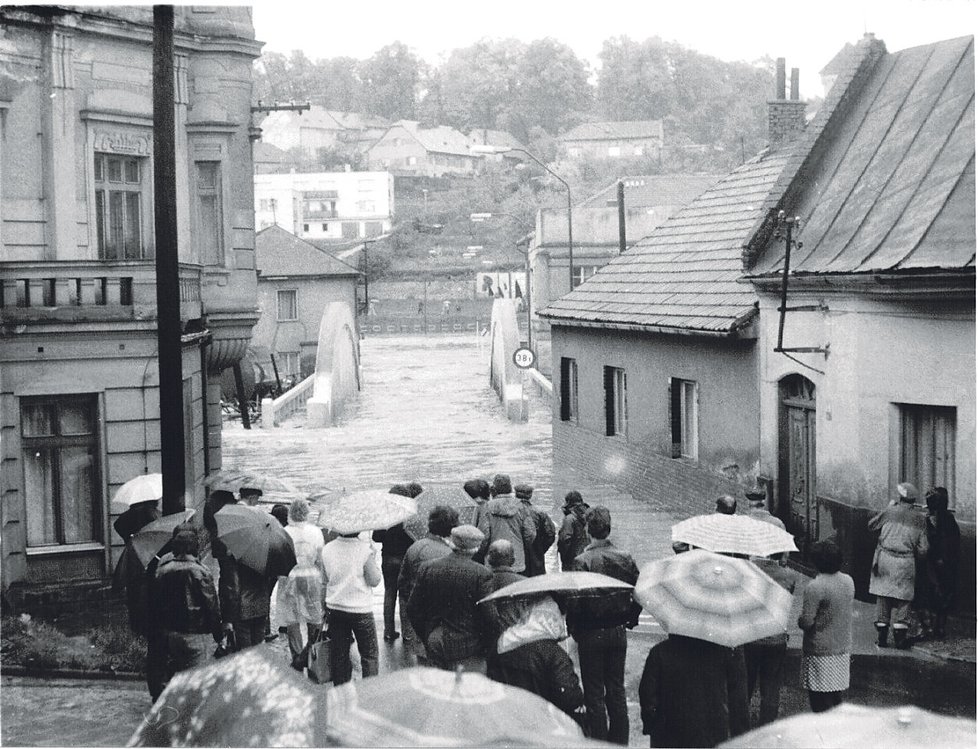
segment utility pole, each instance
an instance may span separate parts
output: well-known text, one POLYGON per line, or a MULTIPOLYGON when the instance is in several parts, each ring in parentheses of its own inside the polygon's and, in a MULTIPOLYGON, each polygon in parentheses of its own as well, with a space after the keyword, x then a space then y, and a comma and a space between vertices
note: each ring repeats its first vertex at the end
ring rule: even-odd
POLYGON ((154 214, 156 269, 161 465, 163 485, 162 509, 165 516, 185 510, 186 475, 184 435, 184 417, 177 225, 173 45, 174 6, 155 5, 153 9, 153 100, 154 122, 153 130, 154 214))
POLYGON ((625 202, 624 183, 621 178, 617 182, 618 223, 619 221, 619 250, 620 254, 624 253, 626 249, 626 219, 625 202))

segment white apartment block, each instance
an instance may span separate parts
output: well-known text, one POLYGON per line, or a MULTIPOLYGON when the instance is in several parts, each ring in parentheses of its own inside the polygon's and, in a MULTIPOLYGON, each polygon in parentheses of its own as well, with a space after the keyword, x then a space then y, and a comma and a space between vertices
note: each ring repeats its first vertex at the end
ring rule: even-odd
POLYGON ((377 236, 390 231, 393 212, 393 176, 387 171, 352 172, 256 174, 254 178, 255 194, 255 224, 257 231, 276 224, 303 239, 354 239, 377 236))

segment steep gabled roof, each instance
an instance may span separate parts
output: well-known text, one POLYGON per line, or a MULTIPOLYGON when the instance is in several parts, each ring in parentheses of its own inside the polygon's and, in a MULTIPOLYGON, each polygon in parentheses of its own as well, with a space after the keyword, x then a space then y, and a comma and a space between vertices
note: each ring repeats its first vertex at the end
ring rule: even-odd
POLYGON ((276 225, 263 229, 255 234, 256 266, 262 277, 288 277, 355 276, 360 275, 358 270, 276 225))
POLYGON ((598 122, 584 123, 559 136, 559 140, 563 141, 574 140, 612 140, 650 138, 663 138, 663 126, 661 120, 642 121, 598 122))
POLYGON ((422 127, 418 121, 398 120, 390 128, 401 127, 414 137, 427 151, 457 155, 474 156, 469 149, 470 141, 464 134, 452 127, 440 125, 430 128, 422 127))
MULTIPOLYGON (((975 187, 974 50, 973 37, 964 37, 881 55, 847 106, 843 120, 826 125, 817 143, 810 143, 810 161, 783 201, 783 208, 802 218, 801 228, 794 236, 803 246, 792 254, 791 269, 794 275, 900 272, 928 270, 974 270, 975 245, 975 187)), ((783 264, 783 242, 771 240, 757 250, 750 273, 754 276, 779 274, 783 264)))
POLYGON ((253 152, 253 161, 257 164, 283 164, 289 161, 289 158, 285 151, 272 144, 259 140, 254 143, 253 152))
POLYGON ((471 144, 480 145, 488 145, 497 147, 512 148, 524 148, 523 144, 514 136, 510 133, 506 131, 480 128, 475 128, 468 135, 468 139, 471 144))
POLYGON ((622 255, 617 256, 574 291, 554 301, 539 314, 557 324, 633 328, 731 336, 754 315, 756 296, 751 286, 737 282, 742 274, 741 251, 763 208, 763 202, 787 162, 785 150, 774 154, 762 154, 731 172, 622 255))

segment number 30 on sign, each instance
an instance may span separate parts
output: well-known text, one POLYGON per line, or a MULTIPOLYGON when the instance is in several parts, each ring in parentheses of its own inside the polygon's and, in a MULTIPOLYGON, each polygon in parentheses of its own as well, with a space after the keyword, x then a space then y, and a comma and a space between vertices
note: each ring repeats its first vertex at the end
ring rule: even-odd
POLYGON ((520 369, 526 369, 532 367, 535 362, 535 355, 533 351, 526 347, 520 347, 513 353, 513 361, 520 369))

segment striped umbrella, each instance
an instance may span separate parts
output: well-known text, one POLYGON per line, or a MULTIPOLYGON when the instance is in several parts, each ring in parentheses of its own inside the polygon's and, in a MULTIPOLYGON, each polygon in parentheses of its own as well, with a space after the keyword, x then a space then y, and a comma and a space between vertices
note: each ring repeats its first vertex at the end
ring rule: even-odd
POLYGON ((768 556, 779 553, 797 551, 793 536, 774 525, 743 515, 728 515, 720 513, 693 516, 672 526, 672 541, 686 543, 694 547, 718 553, 740 554, 750 556, 768 556))
POLYGON ((670 634, 687 636, 731 647, 786 631, 792 596, 751 562, 699 550, 693 550, 647 564, 641 571, 633 595, 670 634))

